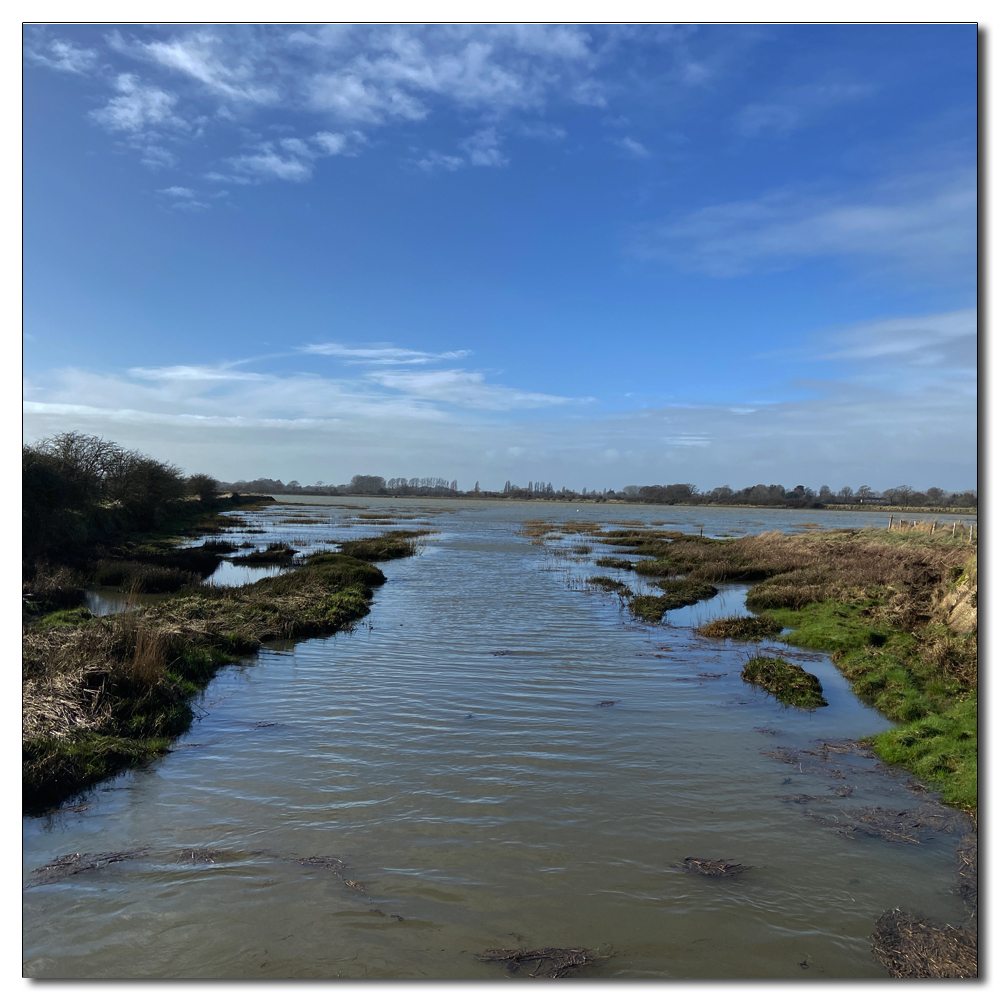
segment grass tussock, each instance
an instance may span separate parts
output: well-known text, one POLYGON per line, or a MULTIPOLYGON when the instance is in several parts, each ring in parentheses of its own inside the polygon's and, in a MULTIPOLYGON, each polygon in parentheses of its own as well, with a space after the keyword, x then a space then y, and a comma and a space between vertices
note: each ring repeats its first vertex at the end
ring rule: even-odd
POLYGON ((368 612, 372 589, 386 579, 376 566, 339 553, 318 553, 293 572, 237 588, 200 588, 187 596, 110 617, 41 622, 24 629, 23 732, 24 803, 29 812, 44 809, 92 783, 165 751, 171 741, 191 723, 190 700, 205 686, 220 666, 259 648, 262 642, 333 633, 368 612))
POLYGON ((698 627, 696 631, 703 636, 714 638, 725 638, 748 642, 754 642, 779 635, 782 630, 782 625, 769 615, 759 616, 736 616, 718 619, 698 627))
POLYGON ((358 559, 373 562, 386 561, 415 555, 417 551, 417 539, 432 532, 425 530, 405 530, 401 529, 383 534, 339 543, 341 553, 358 559))
POLYGON ((297 552, 289 546, 282 542, 275 542, 270 544, 263 550, 257 550, 233 557, 231 562, 236 565, 259 566, 272 566, 291 565, 297 552))
POLYGON ((627 584, 620 580, 605 576, 595 576, 587 579, 587 586, 618 594, 623 597, 631 596, 633 592, 627 584))
POLYGON ((679 581, 661 581, 657 584, 666 592, 662 596, 648 595, 638 595, 631 600, 629 607, 634 617, 650 622, 660 622, 667 611, 689 606, 716 595, 718 590, 712 585, 681 580, 679 581))
POLYGON ((762 688, 787 705, 808 710, 828 706, 822 694, 822 685, 816 676, 807 672, 800 666, 780 658, 754 657, 747 661, 741 674, 744 681, 762 688))
POLYGON ((626 559, 614 557, 601 557, 594 562, 598 567, 605 568, 609 568, 627 570, 633 570, 635 564, 631 561, 626 559))

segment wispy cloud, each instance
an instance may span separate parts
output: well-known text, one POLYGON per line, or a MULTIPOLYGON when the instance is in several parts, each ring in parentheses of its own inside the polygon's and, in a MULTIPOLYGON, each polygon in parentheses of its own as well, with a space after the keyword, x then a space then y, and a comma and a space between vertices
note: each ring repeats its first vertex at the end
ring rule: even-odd
POLYGON ((97 67, 99 55, 95 49, 81 48, 68 41, 60 39, 47 39, 37 33, 23 49, 29 61, 42 65, 54 70, 84 75, 97 67))
POLYGON ((647 158, 651 155, 649 150, 640 142, 630 137, 612 139, 613 144, 626 153, 636 159, 643 159, 647 158))
POLYGON ((150 380, 173 380, 202 382, 209 381, 258 381, 264 378, 262 374, 236 371, 226 367, 184 366, 164 366, 162 367, 136 367, 129 369, 129 374, 135 377, 150 380))
POLYGON ((747 104, 736 117, 736 128, 742 135, 750 137, 769 133, 785 134, 811 123, 826 109, 867 97, 873 92, 873 87, 867 84, 847 82, 829 82, 788 89, 771 102, 747 104))
POLYGON ((486 384, 484 373, 453 369, 447 370, 394 372, 390 371, 373 373, 371 379, 383 386, 400 391, 417 399, 449 403, 474 409, 497 410, 527 409, 554 406, 575 402, 588 402, 549 394, 524 391, 507 386, 486 384))
POLYGON ((501 167, 507 165, 509 161, 503 154, 500 148, 501 140, 495 127, 490 127, 479 131, 465 139, 460 144, 467 154, 471 165, 476 166, 501 167))
POLYGON ((106 106, 91 112, 93 120, 113 131, 137 132, 153 126, 187 129, 188 122, 176 114, 177 96, 156 86, 142 83, 135 74, 123 73, 116 77, 114 86, 119 96, 111 99, 106 106))
MULTIPOLYGON (((82 48, 44 28, 31 34, 25 58, 48 68, 109 79, 114 92, 103 108, 91 112, 91 121, 127 137, 124 147, 139 150, 146 165, 159 168, 171 165, 205 135, 235 137, 239 128, 253 117, 288 112, 323 125, 298 154, 279 147, 225 154, 200 169, 222 175, 230 171, 249 181, 309 179, 315 158, 355 152, 366 134, 394 123, 420 123, 448 109, 460 111, 465 120, 479 118, 481 125, 452 152, 431 152, 417 161, 425 169, 455 170, 461 164, 501 168, 508 163, 497 122, 506 121, 505 132, 547 138, 563 138, 565 130, 543 120, 550 105, 605 107, 610 85, 601 75, 616 47, 617 29, 559 25, 374 25, 233 25, 184 28, 137 26, 109 31, 100 47, 82 48), (172 133, 173 146, 151 130, 172 133), (527 124, 517 122, 522 113, 531 116, 527 124)), ((686 53, 683 32, 652 32, 642 36, 643 44, 659 45, 662 63, 675 65, 671 78, 678 87, 699 82, 698 64, 686 53)))
POLYGON ((405 364, 426 364, 434 361, 458 359, 472 354, 469 350, 458 350, 435 353, 396 347, 390 344, 378 344, 361 347, 353 347, 340 343, 331 342, 306 345, 298 349, 303 353, 341 358, 347 363, 362 364, 392 365, 405 364))
POLYGON ((803 259, 822 257, 880 258, 894 268, 935 281, 969 280, 975 273, 977 192, 974 171, 958 171, 891 177, 872 190, 856 195, 823 195, 787 189, 769 193, 756 200, 714 205, 666 222, 649 224, 635 229, 630 234, 630 251, 639 258, 663 261, 679 269, 728 277, 788 267, 803 259))

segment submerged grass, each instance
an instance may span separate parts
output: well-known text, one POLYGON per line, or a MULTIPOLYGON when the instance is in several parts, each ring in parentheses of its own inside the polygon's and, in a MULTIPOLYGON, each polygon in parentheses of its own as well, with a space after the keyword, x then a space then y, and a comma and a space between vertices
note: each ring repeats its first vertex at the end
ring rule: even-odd
POLYGON ((620 580, 605 576, 595 576, 587 579, 587 585, 618 594, 624 597, 631 596, 633 591, 627 584, 620 580))
POLYGON ((95 619, 80 613, 42 619, 24 630, 23 731, 24 809, 39 812, 109 776, 166 751, 170 741, 185 730, 193 719, 190 703, 221 666, 256 650, 264 641, 330 634, 367 613, 372 590, 386 579, 378 567, 347 555, 329 552, 309 556, 304 565, 287 574, 235 588, 200 588, 162 604, 95 619))
POLYGON ((828 702, 823 697, 821 683, 815 675, 807 672, 800 666, 780 658, 757 656, 747 661, 741 674, 742 680, 762 688, 785 704, 808 710, 827 706, 828 702))

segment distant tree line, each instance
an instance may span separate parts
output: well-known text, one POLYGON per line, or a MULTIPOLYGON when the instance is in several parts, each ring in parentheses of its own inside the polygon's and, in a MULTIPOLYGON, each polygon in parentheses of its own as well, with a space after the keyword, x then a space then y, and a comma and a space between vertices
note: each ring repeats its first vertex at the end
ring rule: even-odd
POLYGON ((271 479, 240 480, 222 484, 222 488, 244 493, 327 495, 458 496, 500 497, 513 499, 614 500, 662 504, 711 504, 815 508, 838 505, 877 505, 945 508, 952 507, 978 507, 977 491, 951 493, 936 487, 920 491, 904 485, 878 492, 866 484, 854 489, 846 485, 835 491, 825 484, 817 490, 801 485, 789 489, 779 484, 760 484, 736 490, 727 485, 700 492, 694 484, 682 483, 663 485, 628 485, 622 489, 572 490, 564 486, 556 490, 551 481, 529 481, 522 487, 508 479, 500 491, 481 490, 478 481, 472 491, 459 491, 457 481, 431 477, 413 478, 398 477, 389 479, 373 475, 355 475, 349 483, 335 485, 318 482, 306 487, 294 480, 287 483, 271 479))
POLYGON ((185 477, 179 468, 94 436, 67 431, 22 449, 23 553, 28 561, 53 553, 63 557, 74 549, 112 536, 124 530, 149 530, 167 521, 179 502, 192 498, 209 501, 218 495, 219 483, 206 473, 185 477))

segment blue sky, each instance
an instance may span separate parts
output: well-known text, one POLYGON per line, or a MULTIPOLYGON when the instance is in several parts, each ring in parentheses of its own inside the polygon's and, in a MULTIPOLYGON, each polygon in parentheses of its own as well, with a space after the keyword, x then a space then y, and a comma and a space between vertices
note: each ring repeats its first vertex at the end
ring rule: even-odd
POLYGON ((457 478, 461 488, 540 479, 579 489, 686 480, 704 488, 764 483, 970 488, 976 482, 976 31, 974 25, 630 26, 57 26, 25 28, 25 438, 82 429, 225 479, 259 476, 342 483, 354 473, 457 478))

